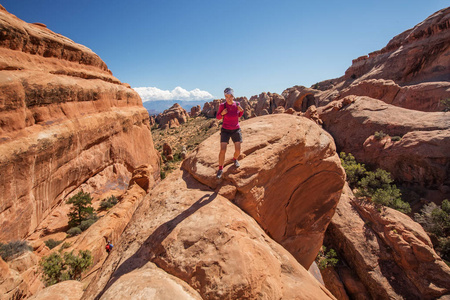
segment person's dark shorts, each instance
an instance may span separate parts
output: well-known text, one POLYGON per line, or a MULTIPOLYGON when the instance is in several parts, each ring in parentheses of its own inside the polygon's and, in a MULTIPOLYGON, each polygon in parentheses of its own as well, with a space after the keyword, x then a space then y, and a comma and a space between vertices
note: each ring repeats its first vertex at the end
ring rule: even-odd
POLYGON ((234 143, 238 142, 242 142, 242 136, 241 129, 239 128, 234 130, 230 130, 222 128, 221 131, 221 137, 220 139, 221 143, 229 143, 229 139, 231 138, 234 143))

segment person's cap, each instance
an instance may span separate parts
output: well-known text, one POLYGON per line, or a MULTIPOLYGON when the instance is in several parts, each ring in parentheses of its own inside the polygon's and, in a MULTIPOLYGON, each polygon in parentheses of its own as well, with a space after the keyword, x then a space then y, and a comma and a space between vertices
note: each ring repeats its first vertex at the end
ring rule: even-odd
POLYGON ((234 96, 234 90, 232 88, 228 87, 224 90, 224 94, 226 95, 227 94, 234 96))

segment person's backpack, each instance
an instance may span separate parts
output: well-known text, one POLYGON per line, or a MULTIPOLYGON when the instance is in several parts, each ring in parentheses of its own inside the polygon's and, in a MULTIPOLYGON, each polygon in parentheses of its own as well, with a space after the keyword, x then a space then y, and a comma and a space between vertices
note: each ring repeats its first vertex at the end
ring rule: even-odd
POLYGON ((108 253, 111 249, 110 244, 107 244, 105 248, 108 253))

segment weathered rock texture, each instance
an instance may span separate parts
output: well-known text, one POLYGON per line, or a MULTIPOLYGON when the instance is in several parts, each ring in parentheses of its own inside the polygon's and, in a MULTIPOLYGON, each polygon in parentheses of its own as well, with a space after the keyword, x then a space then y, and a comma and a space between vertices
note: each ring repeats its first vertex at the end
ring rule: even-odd
POLYGON ((354 60, 352 66, 346 71, 345 76, 346 80, 356 79, 360 81, 368 79, 390 79, 401 85, 409 85, 424 82, 429 82, 450 81, 450 75, 449 71, 450 61, 450 45, 448 41, 450 40, 450 8, 445 8, 435 13, 414 27, 394 37, 383 49, 371 53, 367 56, 363 56, 354 60))
MULTIPOLYGON (((384 208, 380 211, 371 204, 356 200, 348 186, 346 185, 334 216, 327 231, 327 242, 333 245, 355 273, 360 281, 369 292, 372 299, 435 299, 450 293, 450 269, 434 251, 430 239, 419 224, 413 221, 407 216, 395 210, 388 208, 384 208)), ((347 286, 347 290, 356 290, 347 286)))
MULTIPOLYGON (((166 272, 189 284, 191 288, 184 291, 194 299, 198 299, 197 293, 204 299, 328 299, 334 297, 322 286, 283 248, 269 237, 254 220, 225 198, 199 183, 185 171, 177 170, 153 189, 136 212, 130 224, 124 233, 124 238, 107 260, 96 278, 83 295, 83 299, 110 299, 114 292, 129 290, 134 295, 138 295, 134 285, 143 286, 143 276, 150 276, 155 265, 166 272)), ((180 291, 184 286, 167 274, 148 280, 151 289, 156 289, 155 285, 180 291)))
POLYGON ((78 300, 82 299, 83 291, 83 283, 73 280, 68 281, 64 281, 49 287, 41 291, 29 298, 31 300, 46 300, 50 299, 55 300, 78 300))
POLYGON ((271 115, 250 119, 241 123, 243 135, 241 167, 237 169, 231 164, 232 152, 231 145, 226 158, 223 179, 219 182, 215 176, 218 166, 217 155, 219 147, 219 132, 213 135, 201 144, 183 163, 182 167, 190 172, 197 179, 231 200, 253 217, 270 236, 289 250, 304 267, 308 268, 314 260, 322 243, 324 232, 333 214, 344 183, 345 175, 336 152, 332 137, 313 122, 305 118, 282 114, 284 115, 271 115))
POLYGON ((335 101, 324 107, 320 107, 320 117, 323 121, 323 126, 334 137, 338 150, 354 154, 358 161, 377 166, 390 172, 395 179, 405 182, 418 183, 428 186, 437 187, 450 184, 450 116, 444 112, 423 112, 405 109, 393 106, 373 98, 350 96, 338 101, 335 101), (380 140, 374 139, 374 133, 382 131, 390 136, 380 140), (399 141, 391 141, 394 136, 402 137, 399 141))
POLYGON ((349 95, 366 96, 377 99, 392 105, 415 110, 426 111, 443 111, 444 107, 441 101, 450 98, 450 82, 428 82, 407 86, 399 86, 393 80, 373 79, 369 79, 351 85, 340 93, 339 99, 349 95))
POLYGON ((121 164, 129 176, 133 170, 142 164, 152 164, 155 178, 159 175, 158 162, 149 127, 148 115, 137 93, 112 76, 105 63, 91 50, 41 26, 24 22, 2 9, 0 14, 0 167, 2 174, 0 181, 0 241, 23 238, 30 234, 62 199, 86 181, 114 164, 121 164))
POLYGON ((156 117, 156 122, 159 123, 159 127, 163 129, 171 128, 175 128, 186 122, 189 118, 189 116, 187 112, 177 103, 174 104, 174 105, 160 114, 156 117))

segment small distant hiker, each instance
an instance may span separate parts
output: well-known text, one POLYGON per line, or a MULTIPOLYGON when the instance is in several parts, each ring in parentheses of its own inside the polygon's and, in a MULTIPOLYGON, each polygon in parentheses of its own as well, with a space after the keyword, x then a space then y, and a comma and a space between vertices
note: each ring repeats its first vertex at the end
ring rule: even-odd
POLYGON ((112 243, 109 241, 108 241, 106 246, 105 248, 107 253, 110 253, 113 247, 112 243))
POLYGON ((244 111, 238 102, 234 101, 234 92, 232 88, 229 87, 224 90, 225 102, 220 104, 216 118, 220 121, 223 117, 223 122, 221 130, 220 139, 219 165, 219 169, 216 176, 219 180, 222 176, 225 158, 228 143, 230 138, 234 141, 235 151, 233 157, 233 163, 237 169, 240 165, 238 159, 240 152, 242 140, 242 135, 239 123, 239 118, 242 117, 244 111))

